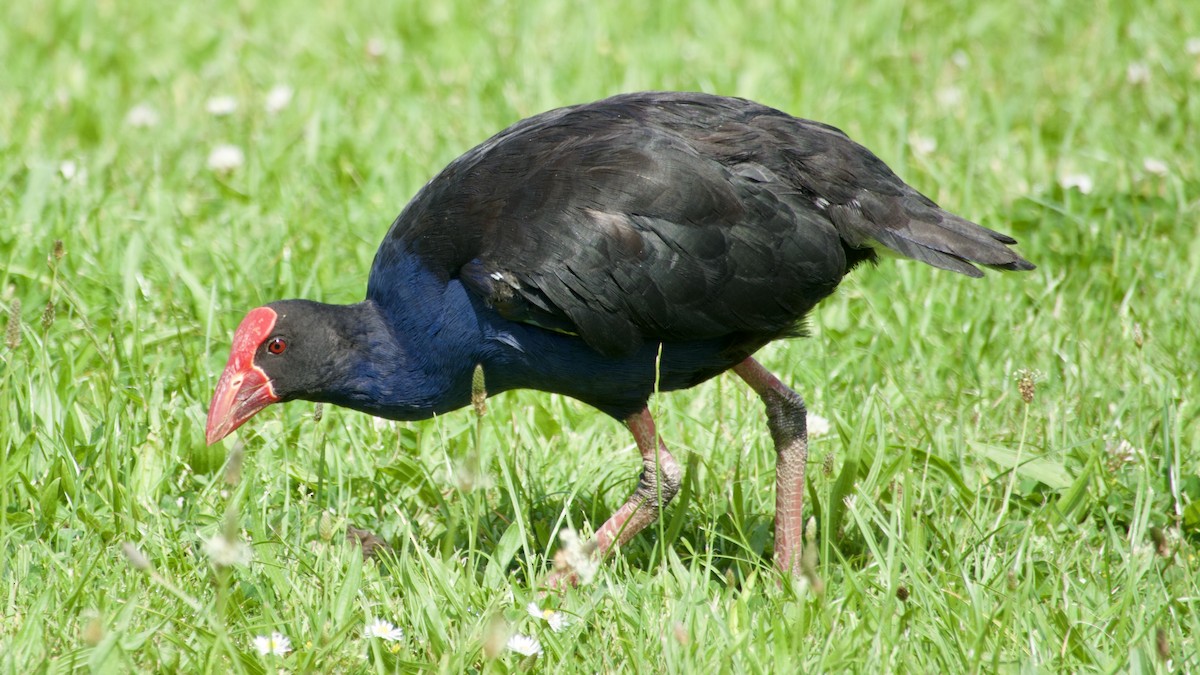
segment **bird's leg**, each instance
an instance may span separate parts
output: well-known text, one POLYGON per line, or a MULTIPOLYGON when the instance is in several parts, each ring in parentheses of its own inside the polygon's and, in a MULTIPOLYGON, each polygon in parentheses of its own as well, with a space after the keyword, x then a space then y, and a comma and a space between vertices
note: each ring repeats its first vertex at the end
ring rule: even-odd
POLYGON ((657 435, 654 420, 647 408, 625 419, 625 423, 632 433, 642 456, 643 469, 636 489, 623 505, 608 519, 596 533, 596 542, 601 555, 605 557, 615 542, 619 545, 624 545, 643 529, 657 520, 662 510, 677 493, 681 485, 682 471, 680 466, 657 435))
MULTIPOLYGON (((593 543, 601 558, 606 557, 616 545, 624 545, 642 530, 657 520, 661 512, 680 489, 683 470, 658 437, 653 419, 647 407, 625 419, 625 423, 632 433, 642 456, 643 468, 637 487, 627 500, 597 531, 593 543)), ((558 588, 565 584, 576 584, 574 570, 561 568, 550 575, 545 585, 550 588, 558 588)))
POLYGON ((804 527, 802 513, 807 455, 806 409, 802 398, 751 357, 734 367, 734 371, 762 398, 766 408, 769 428, 777 452, 776 479, 776 510, 774 556, 775 563, 780 570, 797 575, 801 574, 800 557, 804 527))

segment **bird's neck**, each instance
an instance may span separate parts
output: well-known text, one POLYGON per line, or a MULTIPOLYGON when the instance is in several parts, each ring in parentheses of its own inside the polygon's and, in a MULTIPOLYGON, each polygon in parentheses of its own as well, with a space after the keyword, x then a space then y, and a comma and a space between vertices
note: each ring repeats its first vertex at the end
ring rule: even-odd
MULTIPOLYGON (((356 305, 330 306, 339 316, 341 327, 339 331, 349 346, 337 367, 338 375, 319 393, 302 397, 329 403, 396 420, 420 420, 459 408, 469 402, 472 362, 470 354, 458 353, 467 341, 438 334, 439 328, 414 315, 436 310, 438 302, 432 298, 424 305, 400 317, 370 299, 356 305)), ((440 331, 453 330, 457 327, 442 324, 440 331)))
POLYGON ((378 261, 372 271, 366 301, 345 307, 348 323, 366 328, 355 338, 356 365, 350 368, 353 381, 342 387, 352 394, 330 402, 386 418, 401 420, 423 419, 459 408, 469 403, 472 371, 479 360, 480 328, 470 302, 460 284, 443 279, 410 261, 398 260, 383 274, 378 261))

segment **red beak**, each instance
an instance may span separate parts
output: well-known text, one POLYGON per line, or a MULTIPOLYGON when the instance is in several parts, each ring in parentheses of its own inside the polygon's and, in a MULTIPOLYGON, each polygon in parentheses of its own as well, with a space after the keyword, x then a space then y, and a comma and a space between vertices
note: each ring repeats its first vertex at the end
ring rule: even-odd
POLYGON ((270 379, 263 370, 254 364, 254 356, 259 345, 268 337, 277 317, 273 310, 263 307, 251 311, 239 326, 235 334, 229 361, 220 378, 210 405, 206 428, 206 441, 210 445, 222 439, 268 405, 279 400, 275 393, 270 379))
POLYGON ((270 380, 260 368, 253 366, 246 370, 237 370, 230 365, 222 374, 211 402, 206 425, 206 438, 209 445, 222 439, 268 405, 279 400, 274 393, 270 380))

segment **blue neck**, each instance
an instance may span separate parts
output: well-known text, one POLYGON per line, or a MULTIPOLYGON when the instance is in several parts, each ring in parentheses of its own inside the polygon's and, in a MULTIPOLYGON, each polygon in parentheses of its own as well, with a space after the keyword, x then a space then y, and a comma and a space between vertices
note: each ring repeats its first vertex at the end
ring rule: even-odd
POLYGON ((471 379, 475 365, 481 362, 480 346, 483 341, 481 329, 464 291, 456 281, 441 280, 409 258, 393 260, 385 269, 377 262, 371 273, 366 300, 361 306, 368 309, 370 322, 377 324, 371 344, 361 346, 364 353, 355 371, 354 395, 330 402, 399 421, 424 419, 460 408, 469 403, 471 379))
POLYGON ((365 304, 387 336, 386 343, 372 349, 367 360, 375 364, 358 369, 360 376, 355 388, 371 395, 332 402, 383 417, 400 420, 424 419, 469 405, 474 367, 482 364, 489 396, 521 387, 569 395, 620 419, 643 408, 656 385, 663 391, 693 386, 746 357, 728 351, 726 342, 718 340, 670 344, 660 353, 658 343, 646 343, 632 354, 607 358, 589 347, 580 338, 505 319, 475 296, 471 295, 457 278, 441 278, 420 264, 413 254, 377 260, 372 270, 365 304))

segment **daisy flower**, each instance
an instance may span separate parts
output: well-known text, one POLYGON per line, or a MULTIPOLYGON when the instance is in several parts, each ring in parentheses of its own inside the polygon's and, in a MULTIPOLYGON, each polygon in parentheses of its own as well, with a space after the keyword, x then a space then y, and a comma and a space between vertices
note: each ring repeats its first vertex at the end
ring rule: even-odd
POLYGON ((530 602, 527 606, 527 612, 535 618, 545 620, 549 625, 553 631, 558 632, 564 629, 569 623, 565 614, 550 608, 541 608, 534 602, 530 602))
POLYGON ((403 639, 403 631, 389 622, 376 618, 367 625, 364 632, 365 637, 370 638, 379 638, 386 641, 395 642, 403 639))
POLYGON ((278 632, 274 632, 269 636, 256 636, 253 641, 255 649, 262 655, 270 655, 283 656, 292 650, 290 639, 286 636, 278 632))
POLYGON ((525 656, 540 656, 543 652, 543 648, 537 639, 530 636, 519 634, 515 634, 509 638, 506 645, 509 650, 525 656))

